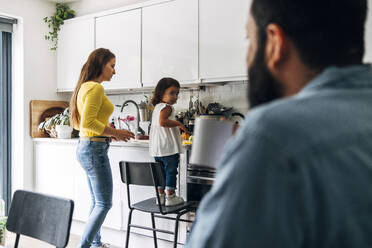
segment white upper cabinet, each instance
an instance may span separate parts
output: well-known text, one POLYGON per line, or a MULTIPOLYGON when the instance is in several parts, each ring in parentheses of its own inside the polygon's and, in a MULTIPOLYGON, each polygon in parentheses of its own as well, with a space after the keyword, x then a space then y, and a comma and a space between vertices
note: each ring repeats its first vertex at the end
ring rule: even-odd
MULTIPOLYGON (((119 12, 108 11, 66 21, 62 27, 59 36, 59 46, 57 52, 57 91, 72 91, 76 84, 82 67, 91 52, 96 48, 102 47, 110 49, 116 56, 116 72, 111 81, 103 84, 105 89, 112 90, 138 89, 142 87, 155 86, 162 77, 173 77, 183 85, 192 83, 247 80, 247 74, 245 58, 248 44, 245 33, 245 26, 251 0, 184 0, 162 1, 158 0, 152 4, 144 4, 140 8, 137 4, 134 8, 127 7, 119 12)), ((372 62, 372 48, 368 44, 372 37, 371 32, 366 28, 367 46, 365 60, 372 62)), ((371 23, 371 13, 368 21, 371 23)))
POLYGON ((246 34, 245 28, 247 17, 249 12, 250 0, 200 0, 199 7, 199 51, 200 77, 203 82, 228 81, 247 79, 247 73, 245 59, 248 43, 245 38, 246 34))
POLYGON ((57 91, 73 91, 74 88, 78 80, 82 66, 86 61, 89 55, 94 49, 94 18, 86 18, 82 19, 80 18, 67 21, 62 26, 59 35, 57 54, 57 91))
POLYGON ((101 48, 101 47, 110 49, 116 55, 116 64, 115 68, 116 72, 111 81, 103 83, 105 89, 118 89, 141 88, 141 8, 132 10, 106 16, 100 17, 96 19, 96 48, 101 48))
POLYGON ((143 8, 142 17, 143 30, 142 49, 142 80, 143 86, 154 86, 162 77, 173 77, 181 83, 195 83, 198 79, 198 0, 176 0, 143 8))

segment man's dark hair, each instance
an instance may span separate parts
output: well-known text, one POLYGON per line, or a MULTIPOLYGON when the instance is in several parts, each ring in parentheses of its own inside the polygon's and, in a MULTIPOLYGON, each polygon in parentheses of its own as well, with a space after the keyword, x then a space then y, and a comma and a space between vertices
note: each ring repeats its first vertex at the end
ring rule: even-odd
POLYGON ((270 23, 274 23, 280 26, 292 41, 298 51, 301 58, 304 63, 312 68, 323 69, 331 65, 338 66, 342 66, 354 64, 361 64, 364 53, 364 40, 365 24, 367 13, 367 0, 253 0, 251 9, 251 13, 256 23, 258 30, 258 41, 266 43, 266 28, 270 23))

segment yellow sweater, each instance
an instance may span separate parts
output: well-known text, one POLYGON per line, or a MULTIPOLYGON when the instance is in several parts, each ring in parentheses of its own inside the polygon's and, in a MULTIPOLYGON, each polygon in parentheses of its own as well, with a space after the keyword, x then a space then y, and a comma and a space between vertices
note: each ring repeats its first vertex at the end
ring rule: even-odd
POLYGON ((89 81, 84 83, 83 83, 78 93, 77 100, 77 106, 80 117, 80 137, 93 136, 98 136, 102 134, 106 125, 107 127, 109 123, 109 118, 115 108, 104 92, 104 89, 102 85, 96 82, 89 81))

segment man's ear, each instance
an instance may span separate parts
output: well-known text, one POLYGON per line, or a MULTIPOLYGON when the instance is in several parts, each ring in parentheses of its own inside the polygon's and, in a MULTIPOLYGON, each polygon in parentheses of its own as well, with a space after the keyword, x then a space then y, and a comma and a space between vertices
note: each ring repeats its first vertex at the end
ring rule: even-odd
POLYGON ((268 69, 273 70, 277 69, 277 67, 283 60, 286 53, 287 43, 288 41, 286 36, 281 27, 276 24, 269 24, 266 29, 267 38, 266 45, 265 53, 268 69))

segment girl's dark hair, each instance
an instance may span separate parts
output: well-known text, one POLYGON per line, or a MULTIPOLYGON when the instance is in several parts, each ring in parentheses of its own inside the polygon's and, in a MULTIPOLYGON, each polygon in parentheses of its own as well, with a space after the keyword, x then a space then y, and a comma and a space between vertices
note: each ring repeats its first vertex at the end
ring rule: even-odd
POLYGON ((180 85, 178 81, 172 78, 163 78, 159 80, 155 89, 151 102, 153 105, 154 106, 162 101, 162 98, 166 90, 167 89, 172 86, 174 86, 178 88, 180 88, 180 85))
POLYGON ((80 123, 80 116, 78 112, 77 105, 77 96, 82 84, 88 81, 98 78, 102 73, 104 66, 112 59, 116 57, 110 50, 103 48, 98 48, 91 53, 88 58, 86 62, 83 66, 77 83, 72 96, 70 102, 71 122, 73 127, 79 127, 80 123))
POLYGON ((343 66, 353 64, 361 64, 364 52, 364 40, 365 24, 367 13, 367 0, 279 0, 254 0, 251 7, 251 12, 258 28, 258 34, 262 42, 266 43, 266 27, 271 23, 278 24, 290 38, 299 52, 303 62, 311 67, 322 69, 332 65, 337 66, 343 66))

